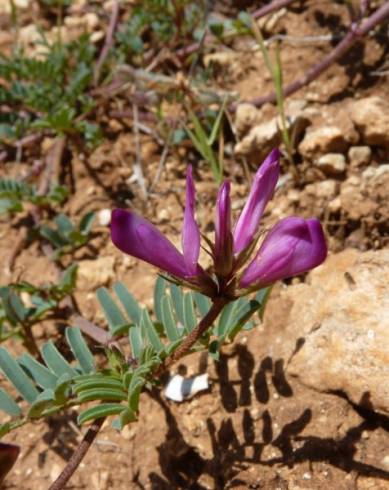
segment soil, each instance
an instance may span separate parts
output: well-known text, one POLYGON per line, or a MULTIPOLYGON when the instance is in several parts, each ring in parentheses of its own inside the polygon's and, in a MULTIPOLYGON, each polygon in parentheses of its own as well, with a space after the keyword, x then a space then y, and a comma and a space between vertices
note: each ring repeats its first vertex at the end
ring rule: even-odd
MULTIPOLYGON (((286 359, 274 358, 274 346, 282 341, 283 323, 288 316, 277 301, 280 288, 287 287, 288 281, 274 289, 263 323, 250 332, 240 335, 235 343, 224 347, 218 364, 196 353, 171 371, 186 369, 188 376, 208 371, 211 382, 209 390, 184 403, 169 402, 159 391, 142 394, 139 420, 119 434, 106 422, 80 467, 66 488, 89 489, 291 489, 327 489, 346 490, 389 489, 389 418, 351 404, 341 393, 317 394, 285 374, 286 359)), ((127 206, 147 217, 179 246, 187 162, 193 163, 198 197, 198 220, 205 235, 213 236, 213 210, 217 189, 209 168, 188 146, 170 152, 159 177, 158 173, 163 147, 153 136, 140 134, 141 157, 147 189, 157 179, 145 199, 137 182, 128 178, 134 174, 135 146, 131 119, 112 119, 102 116, 109 137, 91 154, 79 152, 73 145, 67 149, 61 179, 73 192, 62 210, 77 220, 85 212, 127 206)), ((357 219, 341 208, 334 211, 328 204, 339 196, 343 184, 352 176, 360 176, 364 169, 348 166, 344 173, 331 179, 334 190, 320 196, 312 186, 328 179, 297 151, 296 159, 301 178, 298 184, 289 178, 278 189, 263 219, 263 226, 267 228, 285 215, 315 216, 321 219, 325 228, 331 254, 351 246, 363 250, 384 248, 388 243, 388 209, 382 206, 385 194, 378 181, 368 193, 353 202, 357 219), (368 196, 376 206, 366 213, 363 207, 368 196)), ((353 98, 379 96, 389 100, 388 74, 376 75, 388 61, 387 26, 361 42, 305 89, 292 96, 291 100, 303 99, 321 112, 342 113, 353 98)), ((21 445, 21 455, 4 484, 5 489, 46 489, 57 477, 86 431, 76 425, 77 411, 70 412, 21 427, 5 437, 7 441, 21 445)), ((313 0, 294 4, 275 19, 272 15, 263 28, 267 35, 283 34, 290 38, 344 34, 350 19, 346 2, 318 2, 313 0)), ((95 224, 92 241, 76 252, 75 260, 114 257, 114 279, 123 281, 138 299, 149 305, 156 274, 152 268, 120 253, 109 240, 109 227, 95 224)), ((231 42, 229 47, 238 57, 215 73, 213 84, 222 90, 237 91, 244 100, 272 91, 272 84, 259 52, 254 55, 249 50, 251 40, 243 38, 231 42)), ((40 284, 55 280, 57 271, 36 242, 20 250, 10 273, 1 267, 0 280, 1 285, 20 279, 40 284)), ((309 67, 331 51, 333 42, 283 43, 281 53, 286 84, 304 74, 309 67)), ((232 197, 235 212, 241 208, 249 188, 247 174, 252 175, 260 162, 236 160, 229 149, 236 143, 231 132, 226 131, 225 175, 232 181, 232 197)), ((0 254, 5 265, 20 235, 22 220, 0 217, 0 254)), ((34 160, 45 155, 50 140, 25 150, 20 163, 9 160, 2 164, 1 176, 21 175, 29 169, 34 160)), ((83 316, 100 324, 104 322, 93 291, 77 288, 75 299, 83 316)), ((46 322, 36 326, 35 333, 40 343, 50 338, 59 342, 65 322, 46 322)), ((388 147, 373 144, 370 166, 376 168, 389 161, 388 147)), ((27 25, 36 22, 48 27, 52 20, 23 12, 22 21, 27 25)), ((217 8, 225 15, 236 15, 239 2, 224 2, 217 8)), ((259 112, 265 123, 277 114, 275 106, 266 105, 259 112)), ((21 352, 20 344, 11 340, 7 346, 16 354, 21 352)), ((106 31, 108 19, 102 15, 99 28, 106 31)), ((2 14, 1 25, 9 26, 8 14, 2 14)), ((284 176, 288 170, 284 159, 284 176)), ((1 45, 6 52, 10 45, 1 45)), ((321 124, 319 115, 314 124, 321 124)))

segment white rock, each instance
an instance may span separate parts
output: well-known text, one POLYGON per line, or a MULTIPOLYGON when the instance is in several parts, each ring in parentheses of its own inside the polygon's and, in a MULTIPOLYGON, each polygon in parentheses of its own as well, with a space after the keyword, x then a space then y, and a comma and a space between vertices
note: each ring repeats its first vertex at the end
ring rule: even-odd
POLYGON ((285 293, 289 301, 293 302, 285 335, 288 346, 284 357, 292 356, 288 369, 289 374, 296 376, 302 383, 319 391, 329 392, 338 391, 345 393, 354 403, 363 405, 389 415, 389 296, 387 292, 387 286, 389 282, 389 250, 360 253, 351 249, 328 258, 326 262, 310 274, 311 284, 304 283, 293 286, 285 293), (302 338, 306 339, 301 349, 294 353, 296 342, 302 338))
POLYGON ((383 466, 389 470, 389 454, 388 454, 386 455, 385 455, 381 462, 382 462, 383 466))
MULTIPOLYGON (((10 14, 12 11, 12 2, 10 1, 3 0, 1 1, 0 2, 0 14, 10 14)), ((31 4, 31 0, 14 0, 14 6, 18 9, 28 9, 30 2, 31 4)))
POLYGON ((347 149, 348 143, 341 128, 336 126, 325 126, 307 132, 303 140, 299 146, 299 150, 302 155, 308 158, 312 158, 316 155, 332 152, 341 152, 347 149))
POLYGON ((217 70, 219 70, 224 73, 224 77, 228 73, 231 77, 239 75, 242 71, 241 59, 241 55, 231 50, 232 51, 224 51, 212 53, 204 56, 203 58, 205 67, 213 66, 217 70))
POLYGON ((364 170, 360 176, 354 175, 351 176, 341 184, 340 195, 341 203, 344 214, 353 220, 359 220, 361 217, 377 215, 377 218, 387 219, 389 211, 389 201, 388 197, 389 179, 389 163, 375 167, 370 166, 364 170))
POLYGON ((351 146, 348 152, 348 158, 351 165, 357 167, 367 165, 370 163, 372 152, 370 146, 351 146))
POLYGON ((19 32, 20 43, 25 47, 31 45, 36 45, 36 44, 41 38, 40 32, 38 28, 35 24, 29 24, 29 25, 22 27, 19 32))
POLYGON ((238 105, 234 121, 235 129, 239 137, 246 133, 254 124, 258 116, 258 110, 251 104, 242 103, 238 105))
POLYGON ((79 261, 79 265, 77 273, 77 285, 80 289, 85 291, 94 290, 101 286, 106 285, 115 278, 114 266, 115 264, 115 258, 111 256, 104 257, 100 257, 94 260, 83 260, 79 261))
POLYGON ((166 222, 170 220, 171 218, 171 214, 168 209, 164 208, 161 208, 159 211, 157 216, 158 222, 166 222))
POLYGON ((196 394, 201 391, 207 390, 209 388, 208 377, 208 373, 200 375, 190 378, 185 378, 182 376, 177 374, 171 378, 166 386, 164 391, 166 398, 170 399, 177 402, 181 402, 192 397, 196 394))
POLYGON ((235 154, 239 156, 247 156, 254 153, 257 155, 258 161, 262 161, 271 150, 271 149, 280 144, 281 140, 281 136, 277 120, 276 118, 264 123, 253 127, 249 132, 235 147, 235 154))
POLYGON ((315 163, 317 167, 321 170, 327 175, 338 175, 344 173, 346 169, 346 160, 343 154, 339 153, 329 153, 320 157, 315 163))
POLYGON ((362 174, 363 178, 368 180, 380 178, 388 174, 389 172, 389 164, 383 164, 377 167, 370 167, 365 170, 362 174))
POLYGON ((376 96, 369 97, 354 101, 350 105, 349 110, 351 118, 361 133, 363 139, 367 144, 387 146, 389 145, 389 102, 384 98, 376 96))
POLYGON ((107 208, 105 209, 101 209, 97 214, 97 220, 100 226, 107 226, 110 224, 111 220, 111 210, 107 208))
POLYGON ((52 482, 56 480, 60 474, 62 470, 61 466, 57 463, 55 462, 50 465, 50 479, 52 482))
POLYGON ((98 42, 105 37, 105 33, 104 32, 99 30, 100 31, 95 31, 91 34, 90 39, 92 43, 96 43, 98 42))
POLYGON ((331 212, 334 213, 340 211, 341 207, 341 200, 339 196, 337 197, 336 197, 328 203, 327 209, 331 212))
POLYGON ((317 183, 314 186, 315 191, 314 192, 315 195, 320 198, 330 198, 334 196, 337 192, 338 186, 336 181, 332 179, 328 179, 317 183))
MULTIPOLYGON (((254 157, 257 162, 261 162, 275 146, 279 146, 282 142, 282 134, 281 130, 282 126, 280 117, 274 117, 273 119, 256 125, 252 127, 242 140, 237 143, 234 150, 236 155, 254 157)), ((298 99, 288 104, 286 111, 286 124, 288 131, 293 132, 295 139, 303 131, 309 123, 308 119, 305 115, 304 110, 306 103, 298 99)), ((256 115, 252 110, 247 107, 247 104, 241 104, 244 106, 240 110, 239 116, 237 115, 235 123, 237 131, 246 132, 250 123, 260 119, 261 112, 256 110, 256 115)))

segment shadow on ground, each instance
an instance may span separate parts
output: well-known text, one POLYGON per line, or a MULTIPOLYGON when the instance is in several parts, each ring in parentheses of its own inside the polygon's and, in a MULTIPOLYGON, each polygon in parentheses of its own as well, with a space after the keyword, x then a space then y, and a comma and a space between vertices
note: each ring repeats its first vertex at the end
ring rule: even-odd
POLYGON ((362 417, 362 422, 348 429, 342 438, 319 437, 314 434, 305 435, 312 421, 312 408, 305 407, 298 416, 286 424, 280 429, 275 427, 270 409, 266 406, 271 398, 269 386, 279 397, 290 398, 294 396, 292 387, 288 381, 284 369, 284 360, 265 357, 260 363, 256 373, 254 358, 245 346, 239 345, 231 355, 222 355, 220 361, 215 365, 218 378, 213 381, 218 384, 222 406, 231 415, 239 409, 242 414, 240 427, 234 426, 232 416, 223 419, 218 427, 212 417, 206 420, 207 432, 212 448, 212 457, 208 459, 202 458, 196 448, 187 443, 168 404, 163 400, 157 391, 153 391, 152 396, 163 409, 168 429, 164 441, 158 448, 161 475, 154 472, 148 474, 154 490, 162 490, 175 488, 196 489, 200 490, 207 488, 198 482, 201 475, 206 474, 213 480, 214 488, 218 489, 239 487, 243 482, 236 475, 255 464, 264 467, 293 467, 304 462, 323 462, 340 469, 347 473, 373 477, 389 481, 389 472, 356 460, 357 444, 361 439, 363 433, 381 428, 389 431, 389 423, 386 417, 378 416, 368 409, 356 409, 362 417), (231 381, 229 377, 228 359, 237 357, 237 368, 240 379, 231 381), (254 398, 264 409, 255 421, 249 410, 254 398), (275 449, 276 457, 263 456, 264 450, 270 447, 275 449), (260 437, 256 437, 258 425, 262 426, 260 437), (254 390, 249 389, 252 382, 254 390))

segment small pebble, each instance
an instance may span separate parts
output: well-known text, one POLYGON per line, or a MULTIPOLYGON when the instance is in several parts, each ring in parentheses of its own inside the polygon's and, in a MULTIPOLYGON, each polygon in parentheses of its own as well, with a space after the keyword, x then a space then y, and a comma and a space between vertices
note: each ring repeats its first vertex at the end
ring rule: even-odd
POLYGON ((163 208, 158 213, 158 221, 163 222, 169 221, 171 217, 169 212, 167 209, 163 208))
POLYGON ((348 158, 351 165, 357 167, 369 164, 372 156, 372 152, 369 146, 354 146, 349 148, 348 154, 348 158))
POLYGON ((320 157, 315 163, 326 175, 335 175, 342 174, 346 169, 346 160, 343 154, 337 153, 329 153, 320 157))
POLYGON ((389 471, 389 454, 387 454, 381 461, 381 462, 389 471))
POLYGON ((110 224, 111 220, 111 210, 109 209, 102 209, 98 212, 97 216, 98 222, 100 226, 107 226, 110 224))

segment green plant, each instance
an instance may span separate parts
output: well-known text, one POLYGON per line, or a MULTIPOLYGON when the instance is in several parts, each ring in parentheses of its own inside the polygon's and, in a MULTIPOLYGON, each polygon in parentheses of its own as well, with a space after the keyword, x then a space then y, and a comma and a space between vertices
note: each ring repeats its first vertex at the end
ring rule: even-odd
POLYGON ((94 212, 89 212, 82 217, 77 227, 72 222, 65 214, 58 214, 53 220, 55 227, 44 224, 39 226, 39 235, 49 241, 54 248, 53 259, 56 260, 63 255, 74 251, 87 243, 89 239, 91 229, 93 224, 94 216, 94 212))
POLYGON ((210 129, 210 133, 208 135, 203 124, 193 111, 189 110, 189 115, 193 128, 193 132, 187 125, 185 129, 196 149, 210 166, 215 180, 217 184, 221 183, 223 176, 223 167, 222 154, 220 157, 216 156, 214 150, 212 148, 217 138, 221 138, 222 121, 225 109, 226 99, 225 99, 219 111, 214 118, 210 129))
POLYGON ((219 39, 225 41, 227 38, 232 37, 239 35, 246 35, 250 34, 251 30, 250 24, 251 18, 249 14, 245 11, 241 11, 235 19, 220 19, 220 16, 216 17, 210 16, 208 24, 210 32, 219 39))
MULTIPOLYGON (((29 354, 24 354, 17 359, 12 358, 5 347, 0 347, 0 368, 27 404, 21 408, 5 390, 0 389, 0 408, 11 416, 12 420, 0 426, 0 436, 29 421, 47 416, 80 404, 79 424, 114 414, 113 427, 120 429, 137 418, 141 390, 158 382, 154 375, 161 364, 180 344, 183 338, 195 328, 199 318, 207 314, 211 306, 209 299, 199 293, 185 293, 175 284, 168 284, 162 277, 156 281, 154 296, 154 314, 141 306, 122 283, 114 284, 115 300, 106 288, 100 288, 96 293, 107 320, 109 342, 105 344, 106 364, 97 370, 93 357, 78 327, 67 327, 66 338, 77 364, 70 364, 60 353, 51 340, 43 345, 40 351, 43 361, 39 362, 29 354), (118 338, 127 338, 131 348, 131 359, 126 357, 117 343, 118 338), (97 402, 92 407, 88 402, 97 402)), ((208 348, 210 353, 217 357, 219 348, 223 342, 232 340, 240 330, 253 328, 254 324, 250 319, 255 312, 262 316, 269 292, 268 288, 257 293, 255 299, 250 300, 242 298, 224 309, 219 321, 211 330, 202 336, 191 351, 208 348)), ((84 330, 96 339, 95 331, 108 333, 93 325, 84 330)))
POLYGON ((127 21, 121 25, 117 34, 118 48, 123 61, 129 58, 136 62, 137 56, 142 60, 145 50, 145 45, 150 45, 155 51, 167 45, 172 49, 189 41, 194 38, 200 39, 203 31, 201 25, 203 17, 202 13, 203 9, 201 2, 197 4, 188 0, 148 0, 135 3, 131 15, 127 21))
POLYGON ((38 287, 28 282, 23 281, 5 286, 0 288, 0 342, 4 342, 11 337, 17 337, 21 338, 25 346, 31 354, 36 355, 38 351, 32 330, 33 326, 41 321, 57 314, 62 300, 74 291, 76 279, 77 265, 73 264, 64 271, 60 280, 57 284, 48 284, 38 287), (23 293, 27 293, 29 301, 28 306, 23 299, 23 293))
POLYGON ((83 34, 77 41, 65 44, 59 41, 50 44, 42 33, 42 52, 37 57, 29 57, 19 50, 15 51, 10 57, 0 56, 0 92, 0 103, 7 108, 0 117, 0 140, 6 142, 22 136, 28 131, 47 130, 55 134, 82 135, 88 144, 93 145, 99 141, 100 131, 97 125, 87 120, 94 107, 94 101, 88 92, 92 80, 95 49, 88 36, 83 34))
POLYGON ((253 34, 260 48, 267 68, 272 78, 276 97, 277 106, 280 122, 282 139, 285 147, 288 158, 291 171, 296 178, 296 173, 297 173, 294 162, 294 151, 291 136, 289 132, 285 110, 284 102, 283 83, 283 75, 279 43, 276 44, 275 60, 273 64, 271 60, 269 51, 266 45, 261 32, 256 22, 251 18, 246 19, 250 24, 253 34))
POLYGON ((36 205, 37 207, 44 208, 63 203, 68 194, 65 187, 57 185, 52 187, 46 195, 39 194, 35 186, 23 181, 8 179, 0 179, 0 214, 8 212, 9 213, 15 213, 24 211, 25 203, 36 205))

